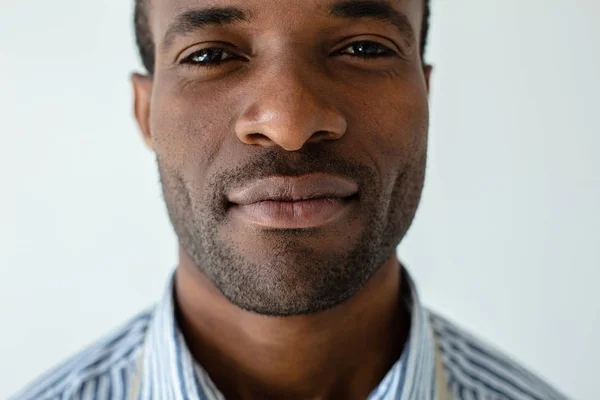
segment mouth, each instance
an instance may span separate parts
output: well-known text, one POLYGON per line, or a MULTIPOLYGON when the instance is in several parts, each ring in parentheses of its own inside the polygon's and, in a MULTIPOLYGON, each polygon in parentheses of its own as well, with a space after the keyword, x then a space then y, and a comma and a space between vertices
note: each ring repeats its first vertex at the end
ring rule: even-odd
POLYGON ((233 218, 246 225, 251 225, 269 229, 306 229, 320 227, 334 222, 346 216, 358 199, 359 195, 359 187, 355 182, 329 174, 311 174, 298 177, 278 176, 256 181, 229 194, 229 211, 233 218))

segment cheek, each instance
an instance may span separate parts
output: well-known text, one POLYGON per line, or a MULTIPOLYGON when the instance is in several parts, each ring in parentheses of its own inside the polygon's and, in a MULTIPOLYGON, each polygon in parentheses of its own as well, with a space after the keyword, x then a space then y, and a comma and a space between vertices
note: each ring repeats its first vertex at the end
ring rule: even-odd
POLYGON ((382 180, 394 180, 403 168, 421 161, 427 150, 427 144, 429 117, 427 96, 425 90, 418 84, 418 80, 409 79, 405 81, 386 86, 385 91, 378 91, 375 95, 363 96, 354 111, 349 114, 355 116, 352 123, 356 128, 356 136, 360 137, 360 145, 376 165, 382 180))
POLYGON ((199 88, 186 90, 180 88, 164 89, 157 85, 153 98, 151 126, 154 150, 159 158, 172 169, 181 172, 185 178, 202 178, 206 173, 221 150, 227 136, 231 134, 233 127, 233 120, 226 101, 221 99, 207 98, 199 88))
POLYGON ((415 156, 419 157, 422 153, 426 151, 427 145, 429 121, 429 113, 428 104, 426 96, 398 96, 397 101, 393 105, 389 105, 387 113, 389 117, 387 121, 388 126, 385 132, 391 132, 385 138, 385 142, 392 156, 400 156, 406 159, 411 159, 415 156))
POLYGON ((386 96, 381 96, 374 108, 378 119, 385 125, 383 129, 384 139, 390 150, 415 150, 426 143, 429 116, 428 109, 428 100, 425 88, 421 85, 418 75, 401 81, 396 85, 389 88, 386 96))

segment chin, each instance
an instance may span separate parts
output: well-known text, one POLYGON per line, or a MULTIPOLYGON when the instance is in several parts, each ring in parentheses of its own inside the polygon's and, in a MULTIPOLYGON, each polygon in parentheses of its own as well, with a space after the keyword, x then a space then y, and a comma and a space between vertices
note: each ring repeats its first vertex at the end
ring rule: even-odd
POLYGON ((327 229, 293 230, 264 230, 260 229, 219 235, 219 243, 212 243, 210 256, 198 258, 200 268, 229 301, 242 309, 264 315, 285 316, 309 314, 325 310, 343 303, 359 291, 380 266, 380 240, 373 237, 372 231, 358 230, 342 232, 327 229))

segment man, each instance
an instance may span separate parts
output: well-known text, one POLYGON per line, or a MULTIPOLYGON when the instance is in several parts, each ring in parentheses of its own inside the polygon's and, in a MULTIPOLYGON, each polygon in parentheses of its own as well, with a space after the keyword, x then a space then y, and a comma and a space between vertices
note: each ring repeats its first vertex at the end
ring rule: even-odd
POLYGON ((334 0, 144 0, 136 5, 136 32, 147 75, 134 75, 135 115, 146 142, 156 154, 167 209, 180 244, 179 264, 158 305, 38 380, 14 399, 551 399, 564 399, 562 395, 510 360, 421 306, 412 278, 396 259, 396 248, 408 230, 418 206, 425 176, 428 126, 428 87, 431 68, 423 62, 430 6, 423 0, 338 1, 334 0))

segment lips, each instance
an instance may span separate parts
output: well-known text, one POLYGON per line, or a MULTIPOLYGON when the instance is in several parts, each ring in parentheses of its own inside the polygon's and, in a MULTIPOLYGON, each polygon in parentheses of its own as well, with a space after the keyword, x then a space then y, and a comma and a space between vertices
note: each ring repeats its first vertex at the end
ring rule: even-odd
POLYGON ((235 218, 246 224, 252 224, 267 228, 291 229, 296 228, 311 228, 325 225, 343 216, 358 193, 359 187, 355 182, 336 176, 328 174, 311 174, 298 177, 276 176, 255 181, 244 187, 233 191, 227 196, 232 206, 230 210, 235 218))
POLYGON ((247 205, 263 201, 271 201, 290 202, 323 198, 332 198, 343 199, 357 194, 358 190, 358 185, 352 181, 328 174, 312 174, 299 177, 290 177, 278 176, 256 181, 238 190, 232 192, 228 197, 230 202, 239 205, 247 205))

